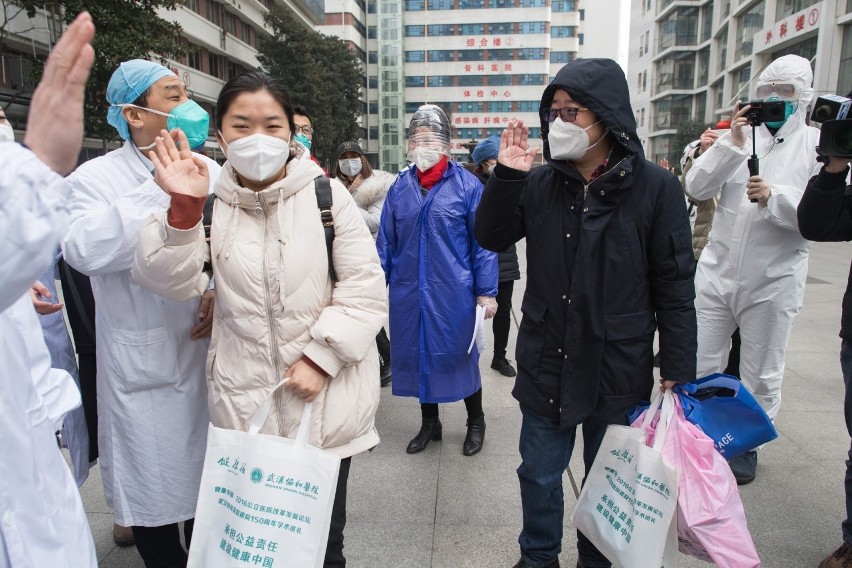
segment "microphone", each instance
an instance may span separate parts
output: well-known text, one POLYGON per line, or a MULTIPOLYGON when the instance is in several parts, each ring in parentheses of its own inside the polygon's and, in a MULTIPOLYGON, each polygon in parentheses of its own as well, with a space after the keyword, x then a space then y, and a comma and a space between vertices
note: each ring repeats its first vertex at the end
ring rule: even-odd
POLYGON ((784 142, 784 138, 777 138, 773 141, 777 144, 783 143, 784 142))

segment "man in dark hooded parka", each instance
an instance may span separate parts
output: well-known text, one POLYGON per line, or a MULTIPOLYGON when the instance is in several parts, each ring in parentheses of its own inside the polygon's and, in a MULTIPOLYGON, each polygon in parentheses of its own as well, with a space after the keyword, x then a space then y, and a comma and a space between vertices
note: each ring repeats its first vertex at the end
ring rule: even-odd
MULTIPOLYGON (((536 152, 528 147, 528 126, 514 121, 502 134, 498 162, 481 199, 475 226, 475 237, 484 248, 499 252, 526 237, 527 280, 516 352, 518 374, 512 395, 519 401, 523 417, 519 444, 522 462, 518 469, 523 509, 523 526, 519 539, 521 558, 515 568, 558 567, 564 513, 562 477, 572 454, 577 426, 582 424, 585 472, 590 469, 608 424, 626 424, 626 414, 637 402, 650 396, 653 386, 653 337, 659 328, 661 384, 664 389, 696 378, 696 325, 690 224, 677 177, 646 160, 636 129, 624 72, 612 59, 583 59, 566 64, 545 91, 539 104, 546 165, 531 169, 536 152)), ((579 568, 610 567, 610 563, 583 535, 578 533, 579 568)))

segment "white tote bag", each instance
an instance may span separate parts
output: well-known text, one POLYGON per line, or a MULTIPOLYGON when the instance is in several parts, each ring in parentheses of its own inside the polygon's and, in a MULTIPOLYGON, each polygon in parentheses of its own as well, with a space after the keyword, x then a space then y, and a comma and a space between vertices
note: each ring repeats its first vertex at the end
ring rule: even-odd
POLYGON ((616 568, 672 568, 677 566, 677 535, 676 531, 677 471, 665 462, 660 451, 665 441, 667 426, 674 412, 674 405, 671 393, 668 389, 664 395, 657 394, 646 413, 641 428, 613 425, 608 427, 599 450, 585 482, 572 517, 574 524, 616 568), (646 445, 646 430, 661 407, 653 448, 646 445))
POLYGON ((253 418, 248 432, 218 428, 210 424, 188 564, 188 568, 233 567, 309 568, 323 565, 340 463, 340 457, 307 444, 312 403, 306 403, 296 440, 258 433, 269 413, 274 393, 286 380, 275 387, 253 418))

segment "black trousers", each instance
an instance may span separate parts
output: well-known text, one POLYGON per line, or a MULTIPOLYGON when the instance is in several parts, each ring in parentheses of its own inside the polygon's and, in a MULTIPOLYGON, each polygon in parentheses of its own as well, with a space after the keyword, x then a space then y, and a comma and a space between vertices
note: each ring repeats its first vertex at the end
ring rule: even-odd
POLYGON ((336 492, 333 504, 331 520, 326 552, 323 567, 329 568, 346 567, 346 560, 343 553, 344 530, 346 522, 346 505, 348 480, 351 463, 351 458, 346 458, 341 460, 336 492))
POLYGON ((186 550, 181 546, 179 528, 179 524, 177 523, 156 527, 131 526, 137 549, 145 564, 146 568, 185 568, 187 564, 187 551, 190 545, 194 523, 194 519, 190 519, 184 522, 184 531, 186 550))
POLYGON ((383 327, 376 337, 377 348, 383 365, 388 365, 391 359, 390 342, 386 331, 383 327))
MULTIPOLYGON (((478 391, 463 399, 467 410, 468 419, 475 419, 484 415, 482 404, 482 390, 481 387, 478 391)), ((438 403, 421 403, 421 414, 424 421, 429 418, 437 418, 439 415, 439 410, 438 403)))
POLYGON ((97 389, 96 385, 97 369, 96 356, 94 352, 88 353, 78 353, 78 362, 82 404, 88 432, 89 446, 89 463, 93 462, 98 459, 99 454, 98 447, 98 424, 97 401, 97 389))
POLYGON ((498 293, 496 299, 498 306, 493 319, 494 351, 494 359, 499 360, 505 358, 508 339, 511 323, 511 314, 514 280, 510 280, 498 283, 498 293))

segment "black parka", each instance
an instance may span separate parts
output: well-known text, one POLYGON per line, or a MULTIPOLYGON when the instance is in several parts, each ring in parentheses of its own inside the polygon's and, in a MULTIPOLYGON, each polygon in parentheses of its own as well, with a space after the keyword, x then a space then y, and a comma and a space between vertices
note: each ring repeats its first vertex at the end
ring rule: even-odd
MULTIPOLYGON (((799 230, 804 238, 819 242, 836 242, 852 240, 852 186, 846 185, 849 168, 839 173, 830 173, 823 168, 818 175, 811 178, 797 208, 799 230)), ((850 268, 847 285, 842 302, 840 338, 852 341, 852 267, 850 268)))
MULTIPOLYGON (((505 250, 498 253, 499 277, 498 282, 502 283, 520 279, 520 271, 515 243, 505 250)), ((479 179, 483 186, 487 183, 489 176, 484 173, 479 166, 473 173, 479 179)))
POLYGON ((695 265, 691 245, 691 231, 680 184, 673 174, 645 160, 636 132, 624 73, 612 59, 584 59, 565 65, 542 95, 541 108, 548 108, 557 89, 564 89, 575 100, 592 111, 608 127, 615 146, 604 173, 588 185, 580 219, 580 233, 573 267, 564 266, 563 217, 569 214, 563 192, 584 192, 585 180, 569 162, 552 160, 547 142, 548 122, 541 120, 546 165, 525 173, 498 164, 487 185, 476 216, 475 236, 482 247, 499 252, 526 237, 527 277, 516 354, 518 374, 513 394, 522 405, 571 427, 582 422, 624 423, 626 414, 638 401, 649 396, 653 385, 653 336, 659 327, 662 378, 683 382, 695 380, 697 336, 693 280, 695 265))

